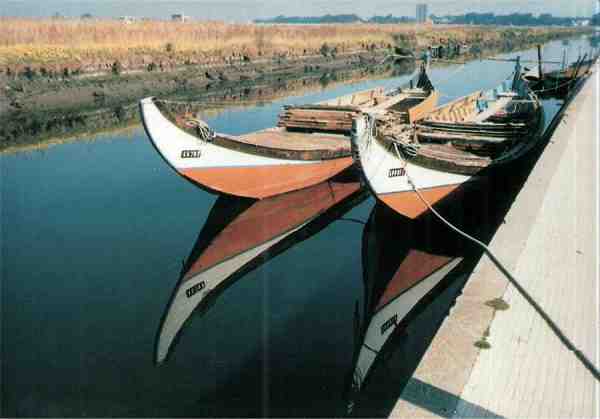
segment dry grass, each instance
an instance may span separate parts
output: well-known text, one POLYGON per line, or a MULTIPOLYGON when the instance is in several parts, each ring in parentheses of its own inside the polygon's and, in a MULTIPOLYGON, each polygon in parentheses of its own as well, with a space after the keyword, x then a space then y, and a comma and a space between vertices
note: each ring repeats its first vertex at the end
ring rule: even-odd
POLYGON ((0 22, 0 46, 34 45, 57 46, 74 48, 101 47, 117 48, 162 47, 167 43, 173 43, 184 49, 211 51, 237 46, 242 47, 255 47, 262 43, 289 48, 294 48, 302 45, 314 46, 326 40, 335 43, 378 42, 391 40, 391 34, 398 31, 398 27, 371 25, 278 25, 228 24, 217 22, 197 22, 181 23, 161 21, 145 21, 127 24, 118 21, 106 20, 41 20, 2 18, 0 22))
POLYGON ((467 42, 471 40, 501 36, 500 31, 471 27, 459 27, 400 25, 370 25, 362 24, 340 25, 275 25, 229 24, 218 22, 196 22, 182 23, 162 21, 145 21, 128 24, 112 20, 64 20, 0 18, 0 65, 25 65, 95 63, 110 60, 130 60, 134 57, 149 56, 153 59, 157 56, 178 60, 193 56, 197 58, 224 57, 246 55, 253 58, 259 56, 269 57, 279 54, 297 56, 317 53, 322 45, 326 43, 340 52, 364 49, 374 45, 379 48, 394 44, 397 35, 422 47, 442 39, 451 38, 467 42))
POLYGON ((183 23, 150 21, 127 24, 118 21, 46 20, 16 19, 4 18, 0 20, 0 59, 5 63, 30 61, 51 62, 69 60, 83 60, 92 57, 120 56, 127 52, 146 53, 166 52, 167 44, 171 44, 175 53, 197 53, 209 55, 247 54, 252 56, 291 52, 296 54, 319 49, 323 43, 343 49, 375 44, 379 45, 393 43, 393 33, 398 32, 398 28, 372 25, 266 26, 247 24, 228 24, 216 22, 197 22, 183 23))

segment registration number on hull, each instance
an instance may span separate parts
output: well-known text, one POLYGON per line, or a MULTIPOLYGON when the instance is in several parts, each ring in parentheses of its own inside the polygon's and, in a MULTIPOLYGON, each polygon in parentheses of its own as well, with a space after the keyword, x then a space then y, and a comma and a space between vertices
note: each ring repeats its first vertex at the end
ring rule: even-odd
POLYGON ((394 315, 384 323, 382 324, 381 329, 381 333, 382 335, 388 330, 398 324, 398 315, 396 314, 394 315))
POLYGON ((405 176, 406 173, 405 168, 392 168, 390 170, 389 168, 388 178, 397 177, 405 176))
POLYGON ((205 281, 203 281, 199 283, 194 285, 188 289, 186 290, 186 294, 187 298, 191 298, 193 296, 197 293, 205 288, 205 281))
POLYGON ((181 153, 181 157, 182 159, 191 158, 197 158, 201 157, 201 150, 182 150, 181 153))

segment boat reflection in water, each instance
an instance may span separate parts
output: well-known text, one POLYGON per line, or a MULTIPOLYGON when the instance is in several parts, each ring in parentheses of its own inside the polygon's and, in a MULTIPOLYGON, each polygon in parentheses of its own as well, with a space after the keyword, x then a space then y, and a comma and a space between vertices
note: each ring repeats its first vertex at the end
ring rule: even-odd
POLYGON ((297 243, 310 237, 366 199, 367 193, 361 186, 355 171, 347 171, 325 182, 300 190, 258 201, 244 198, 220 196, 215 203, 184 266, 180 281, 174 292, 160 329, 156 347, 156 360, 159 364, 167 357, 174 339, 194 310, 200 306, 206 307, 228 286, 251 270, 297 243))
MULTIPOLYGON (((397 373, 396 368, 385 364, 392 354, 404 344, 402 334, 417 312, 428 305, 437 304, 436 295, 453 282, 464 271, 466 265, 472 265, 473 255, 476 251, 472 245, 445 225, 429 211, 414 219, 401 216, 379 201, 374 208, 363 231, 362 257, 365 294, 362 320, 356 309, 354 361, 349 388, 347 412, 357 414, 357 409, 364 404, 375 405, 375 400, 365 400, 364 391, 378 380, 399 381, 398 377, 389 376, 397 373), (380 366, 389 371, 382 374, 376 374, 379 378, 372 380, 373 370, 381 370, 380 366)), ((470 234, 484 234, 482 227, 494 225, 493 221, 489 220, 481 190, 460 190, 439 204, 437 209, 453 223, 470 234)), ((410 356, 402 356, 404 365, 400 368, 408 381, 421 356, 406 348, 399 351, 410 356)), ((370 416, 374 413, 362 406, 360 414, 370 416)), ((376 398, 385 398, 378 389, 376 398)), ((373 392, 368 388, 369 397, 373 398, 373 392)), ((438 326, 426 325, 433 330, 438 326)), ((397 392, 392 398, 398 398, 397 392)), ((383 392, 392 391, 386 388, 383 392)))

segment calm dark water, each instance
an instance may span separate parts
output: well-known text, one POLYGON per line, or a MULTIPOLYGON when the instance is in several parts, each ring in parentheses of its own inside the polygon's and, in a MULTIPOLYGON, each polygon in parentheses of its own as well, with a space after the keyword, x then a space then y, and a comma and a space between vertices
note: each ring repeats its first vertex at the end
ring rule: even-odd
MULTIPOLYGON (((345 414, 348 378, 354 367, 356 306, 362 307, 366 292, 364 239, 375 228, 390 232, 401 227, 367 196, 344 202, 335 213, 315 220, 316 225, 287 240, 284 248, 263 257, 258 265, 229 283, 207 308, 192 313, 163 364, 155 364, 157 336, 184 267, 217 199, 174 174, 152 148, 140 126, 127 134, 105 134, 92 141, 77 141, 41 150, 0 155, 2 215, 1 361, 1 414, 7 416, 329 416, 345 414)), ((462 267, 439 287, 405 322, 360 397, 357 412, 369 416, 387 414, 461 286, 461 279, 481 256, 466 245, 455 247, 453 239, 429 223, 412 227, 412 237, 425 235, 444 253, 454 248, 452 257, 465 257, 462 267)), ((312 102, 375 86, 393 87, 405 79, 398 78, 348 85, 251 108, 227 110, 207 120, 215 129, 235 134, 272 126, 283 103, 312 102)), ((433 69, 430 76, 446 101, 477 89, 492 87, 512 71, 512 63, 473 62, 463 67, 455 65, 433 69)), ((490 236, 509 201, 483 194, 448 204, 448 211, 483 237, 490 236)), ((410 245, 406 237, 387 234, 374 243, 381 247, 410 245)), ((564 46, 559 42, 545 46, 545 59, 560 60, 564 46)), ((573 41, 568 45, 571 60, 588 41, 573 41)), ((550 117, 559 107, 552 101, 544 104, 550 117)), ((520 53, 533 59, 535 50, 520 53)), ((272 220, 266 214, 261 221, 266 224, 272 220)), ((368 322, 368 312, 357 316, 368 322)))

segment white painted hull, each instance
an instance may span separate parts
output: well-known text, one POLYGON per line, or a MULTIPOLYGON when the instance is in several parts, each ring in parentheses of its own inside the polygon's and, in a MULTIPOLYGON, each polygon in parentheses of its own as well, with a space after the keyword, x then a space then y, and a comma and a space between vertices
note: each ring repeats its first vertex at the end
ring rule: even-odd
POLYGON ((409 182, 409 177, 415 185, 432 204, 446 196, 463 183, 474 180, 473 176, 454 174, 425 168, 411 163, 398 155, 391 144, 389 148, 374 138, 367 126, 367 119, 363 117, 356 120, 356 130, 352 137, 353 147, 360 162, 360 166, 368 186, 377 197, 393 209, 410 218, 416 218, 428 209, 420 200, 409 182))
POLYGON ((161 156, 177 173, 201 186, 213 191, 237 196, 261 199, 314 185, 326 180, 348 167, 352 164, 352 158, 348 157, 326 160, 299 160, 271 157, 234 150, 201 140, 179 128, 164 116, 150 97, 139 102, 143 124, 150 139, 161 156))

